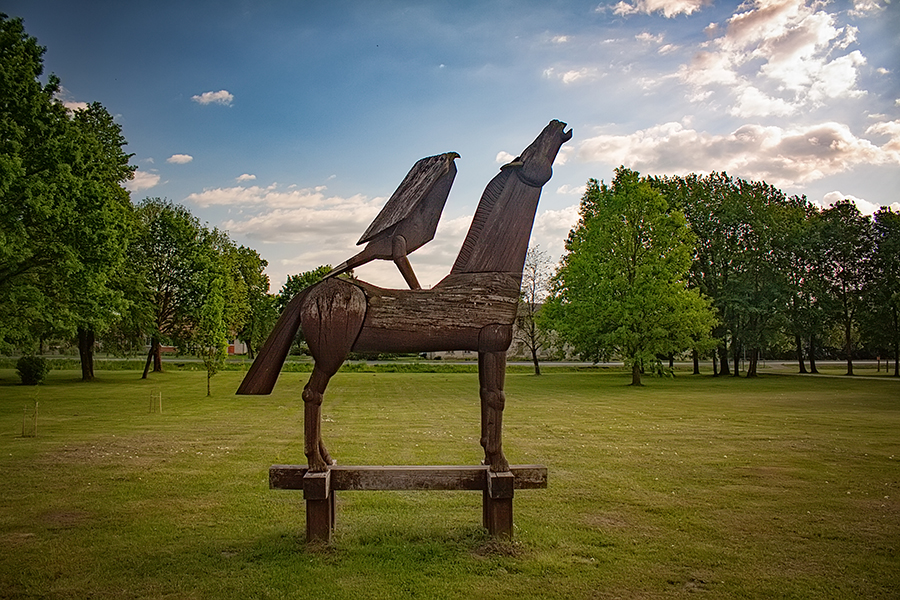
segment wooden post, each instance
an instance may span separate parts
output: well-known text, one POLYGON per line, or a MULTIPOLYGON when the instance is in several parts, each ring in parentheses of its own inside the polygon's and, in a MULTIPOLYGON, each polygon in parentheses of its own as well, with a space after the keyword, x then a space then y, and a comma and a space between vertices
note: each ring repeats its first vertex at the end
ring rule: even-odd
POLYGON ((495 472, 487 471, 486 488, 483 493, 483 516, 484 526, 492 536, 511 539, 513 534, 513 512, 514 476, 512 472, 495 472))
POLYGON ((330 543, 335 521, 335 501, 334 492, 331 486, 331 473, 329 469, 324 472, 308 472, 304 475, 303 482, 304 497, 306 501, 306 520, 307 542, 317 542, 330 543))
POLYGON ((156 413, 154 412, 162 413, 162 395, 161 391, 152 391, 150 394, 150 413, 156 413))

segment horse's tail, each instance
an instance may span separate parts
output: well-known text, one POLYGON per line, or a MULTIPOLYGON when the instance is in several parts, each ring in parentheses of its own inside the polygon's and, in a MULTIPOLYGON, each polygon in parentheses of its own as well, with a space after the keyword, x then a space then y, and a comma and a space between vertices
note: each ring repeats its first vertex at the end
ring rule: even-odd
POLYGON ((294 297, 284 309, 266 341, 243 380, 236 393, 242 395, 265 395, 271 393, 279 375, 284 362, 294 341, 301 322, 301 308, 309 288, 294 297))

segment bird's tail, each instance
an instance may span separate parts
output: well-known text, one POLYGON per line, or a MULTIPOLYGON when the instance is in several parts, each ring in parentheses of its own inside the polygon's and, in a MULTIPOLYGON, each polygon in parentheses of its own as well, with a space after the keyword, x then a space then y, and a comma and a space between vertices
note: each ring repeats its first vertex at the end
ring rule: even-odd
POLYGON ((271 393, 279 375, 284 362, 293 343, 301 323, 301 307, 308 291, 304 291, 297 295, 288 303, 243 380, 236 393, 240 395, 266 395, 271 393))
POLYGON ((330 278, 352 270, 357 267, 367 263, 377 257, 372 252, 369 246, 368 246, 362 250, 362 251, 333 268, 329 273, 325 275, 323 279, 330 278))

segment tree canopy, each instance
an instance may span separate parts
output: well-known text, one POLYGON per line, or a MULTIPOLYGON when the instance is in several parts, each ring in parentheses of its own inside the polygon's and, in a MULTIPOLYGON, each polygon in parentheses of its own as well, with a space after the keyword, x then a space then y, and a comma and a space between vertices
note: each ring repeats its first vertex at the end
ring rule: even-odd
POLYGON ((635 171, 619 168, 610 186, 590 179, 580 205, 580 219, 566 242, 566 254, 555 276, 547 316, 563 339, 569 342, 582 357, 597 361, 616 353, 632 368, 632 384, 640 386, 642 366, 656 363, 658 356, 687 350, 705 341, 714 322, 708 301, 695 289, 686 285, 694 239, 680 211, 669 211, 665 198, 635 171))
MULTIPOLYGON (((120 127, 98 102, 71 113, 57 98, 59 80, 51 74, 47 84, 41 84, 43 48, 25 32, 21 20, 0 15, 0 303, 5 307, 0 316, 0 348, 33 347, 48 336, 78 336, 92 347, 93 331, 107 327, 123 306, 123 299, 110 281, 123 261, 130 234, 131 206, 129 195, 120 185, 133 175, 120 127)), ((89 361, 82 372, 86 380, 93 376, 89 361)))

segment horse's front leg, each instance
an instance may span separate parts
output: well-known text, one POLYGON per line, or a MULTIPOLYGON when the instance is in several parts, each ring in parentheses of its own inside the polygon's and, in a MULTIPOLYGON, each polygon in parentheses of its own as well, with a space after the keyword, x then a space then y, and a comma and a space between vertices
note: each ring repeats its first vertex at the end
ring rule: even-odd
POLYGON ((304 403, 304 452, 308 460, 308 464, 310 472, 324 472, 333 462, 325 447, 321 437, 321 405, 324 397, 324 393, 331 376, 316 365, 303 391, 302 396, 304 403))
POLYGON ((302 394, 304 405, 304 451, 307 457, 310 472, 324 472, 333 462, 322 441, 321 434, 321 406, 328 383, 340 367, 353 345, 363 325, 366 309, 365 297, 362 291, 353 284, 336 279, 327 279, 309 292, 301 312, 303 332, 315 361, 315 366, 302 394))
POLYGON ((481 443, 485 452, 485 464, 490 465, 491 471, 498 472, 509 471, 509 465, 502 451, 502 418, 505 402, 504 383, 505 379, 506 351, 496 351, 494 352, 479 352, 479 375, 482 423, 481 443))

